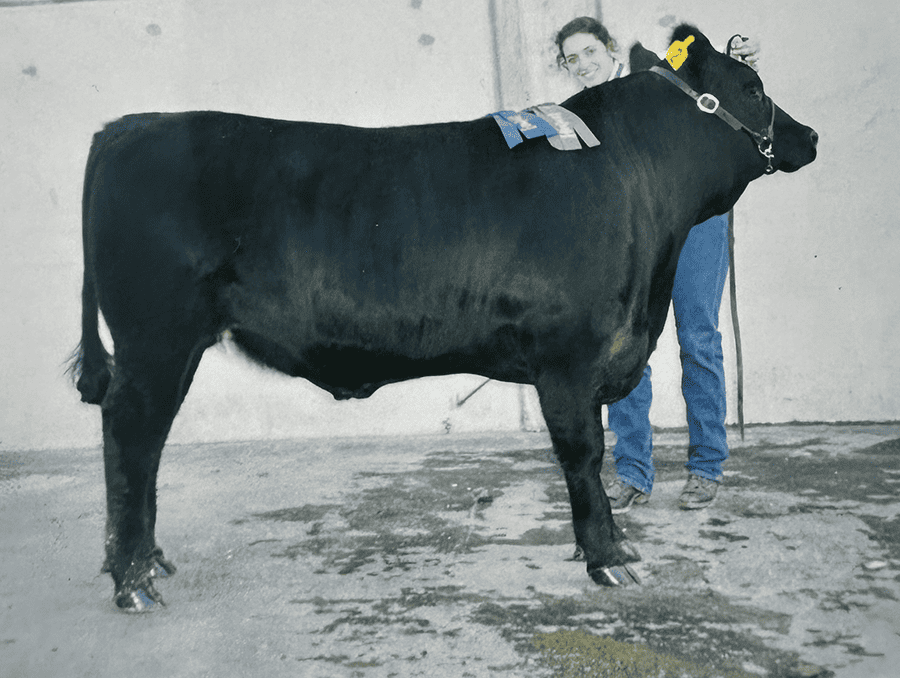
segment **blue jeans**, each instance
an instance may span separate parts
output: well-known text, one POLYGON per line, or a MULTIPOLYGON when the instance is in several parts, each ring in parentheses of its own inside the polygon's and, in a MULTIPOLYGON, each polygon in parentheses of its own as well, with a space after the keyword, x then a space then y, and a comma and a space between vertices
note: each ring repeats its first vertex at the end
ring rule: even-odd
MULTIPOLYGON (((689 440, 687 468, 690 473, 710 480, 722 481, 722 464, 728 457, 725 427, 726 399, 721 335, 718 330, 718 315, 728 267, 728 232, 727 215, 714 217, 692 228, 679 258, 675 276, 672 297, 682 368, 682 391, 686 406, 689 440)), ((616 433, 617 441, 613 451, 618 475, 624 482, 647 494, 651 492, 655 473, 652 460, 652 437, 649 412, 652 399, 651 370, 648 365, 637 387, 626 398, 608 406, 609 426, 616 433)))

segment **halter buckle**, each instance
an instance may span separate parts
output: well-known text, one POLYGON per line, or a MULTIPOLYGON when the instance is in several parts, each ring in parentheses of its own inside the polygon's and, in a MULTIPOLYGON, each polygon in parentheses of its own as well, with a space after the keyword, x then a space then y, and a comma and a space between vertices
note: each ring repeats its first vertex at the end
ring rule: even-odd
POLYGON ((703 112, 713 114, 718 110, 720 103, 718 99, 713 95, 709 93, 702 93, 697 99, 697 107, 703 112))

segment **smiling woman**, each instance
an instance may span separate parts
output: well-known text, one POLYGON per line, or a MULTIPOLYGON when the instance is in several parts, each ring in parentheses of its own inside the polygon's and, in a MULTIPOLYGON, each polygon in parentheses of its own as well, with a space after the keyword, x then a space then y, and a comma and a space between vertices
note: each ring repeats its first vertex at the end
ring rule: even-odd
POLYGON ((616 44, 605 27, 598 21, 590 17, 579 17, 566 24, 556 36, 555 42, 559 50, 557 62, 586 87, 591 87, 624 75, 625 64, 615 58, 616 44))

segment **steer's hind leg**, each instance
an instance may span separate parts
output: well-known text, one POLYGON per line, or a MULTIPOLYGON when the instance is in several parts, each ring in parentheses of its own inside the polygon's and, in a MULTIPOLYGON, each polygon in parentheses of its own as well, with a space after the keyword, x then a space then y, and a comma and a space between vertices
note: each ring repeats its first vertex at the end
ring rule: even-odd
POLYGON ((111 573, 115 584, 115 601, 118 607, 131 611, 145 611, 163 602, 153 583, 154 578, 171 575, 176 569, 163 555, 155 540, 156 502, 156 481, 162 449, 173 420, 183 400, 197 367, 205 345, 178 348, 161 339, 154 342, 143 336, 139 346, 125 344, 116 354, 116 365, 109 389, 102 404, 104 459, 107 494, 107 521, 106 554, 103 571, 111 573))
POLYGON ((537 384, 542 409, 557 457, 564 472, 570 499, 576 543, 585 553, 588 573, 596 583, 614 586, 638 580, 625 564, 641 560, 636 550, 627 543, 623 532, 614 524, 609 502, 600 479, 604 445, 599 403, 586 380, 562 374, 544 374, 537 384))

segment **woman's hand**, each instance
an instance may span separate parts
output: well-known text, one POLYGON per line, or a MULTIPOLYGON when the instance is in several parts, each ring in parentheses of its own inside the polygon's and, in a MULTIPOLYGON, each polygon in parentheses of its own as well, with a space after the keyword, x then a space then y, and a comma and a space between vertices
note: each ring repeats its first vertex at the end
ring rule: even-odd
POLYGON ((731 39, 729 55, 733 58, 746 64, 758 72, 758 63, 760 48, 759 41, 755 38, 747 38, 740 36, 736 36, 731 39))

